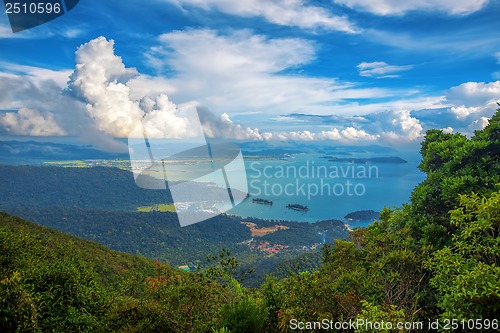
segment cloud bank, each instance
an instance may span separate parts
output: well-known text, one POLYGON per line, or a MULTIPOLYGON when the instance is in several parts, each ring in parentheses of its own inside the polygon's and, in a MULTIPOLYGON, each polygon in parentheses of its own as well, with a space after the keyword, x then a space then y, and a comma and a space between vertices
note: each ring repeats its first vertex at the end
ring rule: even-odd
MULTIPOLYGON (((289 141, 332 141, 345 144, 370 143, 402 144, 421 140, 426 129, 437 126, 447 132, 460 131, 470 133, 485 126, 497 107, 496 100, 500 94, 500 82, 469 82, 453 87, 440 96, 399 100, 346 107, 357 109, 357 113, 341 111, 347 98, 367 98, 384 96, 385 91, 357 88, 354 84, 337 82, 333 79, 311 78, 282 73, 314 59, 314 45, 300 39, 283 39, 273 40, 241 31, 222 36, 210 30, 192 30, 161 35, 159 46, 150 52, 150 63, 156 65, 159 71, 165 66, 174 71, 171 77, 143 75, 133 68, 127 68, 114 49, 114 41, 100 37, 80 46, 76 52, 76 65, 66 89, 61 88, 69 70, 53 71, 26 66, 11 67, 11 72, 0 73, 0 109, 9 110, 0 114, 0 129, 9 134, 36 136, 56 136, 69 135, 108 150, 119 151, 126 147, 113 138, 126 138, 138 123, 148 124, 149 134, 159 138, 187 138, 199 135, 192 127, 198 120, 182 106, 174 104, 171 98, 188 100, 199 93, 201 98, 192 102, 198 105, 212 101, 223 110, 219 115, 212 114, 208 108, 199 108, 204 134, 210 137, 220 137, 234 140, 289 141), (235 122, 225 108, 239 111, 243 114, 257 110, 254 118, 284 110, 290 111, 275 119, 288 120, 283 128, 262 131, 257 127, 248 127, 235 122), (306 105, 310 106, 307 113, 301 112, 306 105), (320 110, 323 114, 315 114, 313 110, 320 110), (290 51, 300 47, 298 52, 290 51)), ((365 64, 359 68, 372 72, 365 75, 391 75, 407 66, 393 66, 378 62, 365 64)))
POLYGON ((354 9, 358 9, 364 11, 377 15, 402 15, 412 11, 437 11, 452 15, 465 15, 473 13, 483 8, 488 4, 489 0, 455 0, 453 1, 447 0, 372 0, 334 0, 334 2, 354 9))
POLYGON ((60 136, 68 134, 57 124, 54 118, 54 115, 50 113, 44 113, 34 110, 25 108, 21 108, 17 113, 11 112, 4 114, 0 114, 0 125, 9 133, 17 135, 38 136, 60 136))
POLYGON ((334 15, 324 8, 319 6, 307 5, 301 0, 209 0, 169 0, 173 3, 184 9, 183 6, 190 6, 206 10, 216 10, 228 14, 244 17, 260 17, 273 24, 297 27, 305 29, 312 29, 319 28, 350 33, 354 33, 358 32, 358 28, 345 16, 334 15))

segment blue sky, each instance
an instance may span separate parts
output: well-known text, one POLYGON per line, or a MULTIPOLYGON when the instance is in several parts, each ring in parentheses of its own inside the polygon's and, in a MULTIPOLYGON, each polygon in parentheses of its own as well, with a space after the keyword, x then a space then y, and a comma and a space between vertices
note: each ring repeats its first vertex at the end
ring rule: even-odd
POLYGON ((212 113, 203 124, 210 134, 237 140, 331 142, 338 144, 356 144, 411 145, 421 141, 426 129, 435 128, 468 134, 485 126, 497 107, 496 101, 500 99, 500 0, 329 0, 311 1, 289 0, 158 0, 147 2, 81 0, 78 6, 62 17, 32 29, 12 34, 6 14, 0 13, 0 137, 9 139, 72 140, 110 150, 119 150, 124 147, 114 138, 125 138, 135 122, 148 117, 156 122, 159 131, 178 138, 190 130, 181 108, 186 103, 196 103, 212 113))

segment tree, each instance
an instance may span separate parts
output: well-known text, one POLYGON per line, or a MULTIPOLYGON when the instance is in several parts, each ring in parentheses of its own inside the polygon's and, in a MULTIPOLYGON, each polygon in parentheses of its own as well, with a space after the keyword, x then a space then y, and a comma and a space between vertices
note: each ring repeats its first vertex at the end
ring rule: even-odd
POLYGON ((457 232, 452 236, 453 244, 434 253, 431 258, 426 264, 434 273, 430 284, 438 290, 438 305, 442 310, 442 317, 447 318, 467 319, 474 318, 494 319, 500 317, 500 192, 495 192, 489 198, 481 197, 475 193, 460 196, 460 206, 451 211, 451 224, 457 227, 457 232))

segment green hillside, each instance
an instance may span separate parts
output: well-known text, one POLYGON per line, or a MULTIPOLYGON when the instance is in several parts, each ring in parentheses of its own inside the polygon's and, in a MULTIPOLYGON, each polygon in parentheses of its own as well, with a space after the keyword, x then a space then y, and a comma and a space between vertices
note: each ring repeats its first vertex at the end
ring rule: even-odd
MULTIPOLYGON (((114 250, 140 255, 163 262, 167 261, 175 267, 188 264, 192 267, 206 267, 206 255, 219 253, 223 249, 229 249, 242 264, 241 273, 245 270, 254 270, 253 274, 244 281, 244 285, 256 287, 262 283, 265 275, 275 270, 279 265, 306 252, 319 250, 318 246, 323 241, 321 233, 327 231, 326 241, 332 243, 335 238, 345 238, 349 234, 342 221, 324 221, 314 224, 283 221, 270 221, 255 219, 244 219, 223 214, 204 222, 181 228, 175 212, 138 212, 137 207, 155 205, 171 201, 169 191, 144 190, 136 186, 131 172, 114 168, 95 167, 89 168, 67 168, 51 166, 0 166, 0 211, 79 237, 98 242, 114 250), (254 242, 256 247, 261 241, 288 247, 269 257, 268 253, 250 248, 251 232, 242 222, 251 221, 263 227, 285 224, 289 229, 256 238, 254 242)), ((320 256, 316 255, 303 264, 302 269, 320 266, 320 256)))
POLYGON ((220 326, 223 318, 217 313, 223 304, 229 304, 239 296, 229 288, 211 281, 203 275, 183 272, 168 265, 133 255, 113 251, 93 242, 77 238, 0 213, 0 332, 210 332, 212 327, 220 326))
POLYGON ((82 168, 68 168, 53 166, 38 167, 34 166, 18 166, 0 165, 0 183, 2 187, 0 193, 0 209, 15 207, 31 208, 38 207, 63 206, 109 210, 122 210, 135 211, 138 206, 172 202, 170 192, 163 190, 147 190, 139 187, 135 184, 132 172, 114 168, 104 167, 82 168))
MULTIPOLYGON (((227 250, 209 258, 211 265, 199 273, 188 273, 137 256, 115 252, 95 243, 78 239, 1 213, 0 220, 0 332, 288 332, 292 331, 317 332, 326 330, 356 332, 410 332, 433 331, 490 332, 500 330, 500 115, 499 110, 484 130, 477 131, 471 139, 459 134, 446 134, 439 130, 428 131, 421 150, 423 159, 420 167, 428 176, 413 192, 410 203, 402 207, 382 210, 379 219, 367 228, 353 231, 350 240, 337 240, 334 245, 324 245, 322 249, 322 266, 304 271, 294 270, 293 263, 287 262, 281 266, 288 274, 269 278, 257 289, 244 288, 234 277, 239 264, 227 250)), ((311 260, 302 256, 301 261, 311 260)))

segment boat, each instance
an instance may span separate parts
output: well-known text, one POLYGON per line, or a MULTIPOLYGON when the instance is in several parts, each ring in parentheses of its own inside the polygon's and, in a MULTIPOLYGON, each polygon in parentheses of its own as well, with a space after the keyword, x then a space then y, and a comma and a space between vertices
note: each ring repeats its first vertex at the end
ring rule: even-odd
POLYGON ((254 198, 256 199, 252 199, 253 204, 254 203, 268 205, 273 205, 273 202, 272 201, 260 198, 254 198))
POLYGON ((286 208, 298 211, 302 211, 306 212, 310 209, 308 207, 303 205, 297 204, 288 204, 286 207, 286 208))

